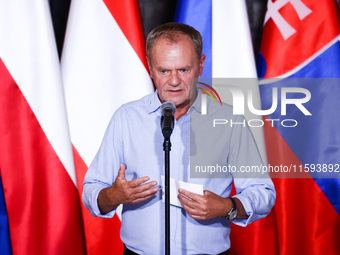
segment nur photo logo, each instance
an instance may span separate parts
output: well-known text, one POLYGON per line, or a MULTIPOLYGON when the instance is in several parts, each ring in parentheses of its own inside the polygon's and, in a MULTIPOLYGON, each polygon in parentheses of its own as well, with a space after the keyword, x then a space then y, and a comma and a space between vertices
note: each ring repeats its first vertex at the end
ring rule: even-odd
MULTIPOLYGON (((241 115, 246 116, 245 123, 241 123, 244 127, 247 123, 249 127, 262 127, 266 121, 271 122, 271 126, 273 127, 279 124, 284 127, 296 127, 299 121, 293 117, 300 116, 313 116, 308 108, 308 104, 311 99, 311 93, 308 88, 300 85, 307 85, 301 80, 288 79, 275 81, 266 89, 266 95, 271 103, 261 107, 261 103, 256 103, 256 97, 261 97, 258 95, 258 87, 252 86, 248 86, 252 82, 258 86, 258 80, 252 79, 212 79, 208 82, 198 82, 198 88, 202 91, 201 104, 201 115, 208 115, 207 102, 208 96, 212 99, 215 105, 222 105, 222 101, 233 106, 232 115, 241 115), (214 84, 214 88, 208 84, 206 83, 214 84), (262 116, 268 116, 264 121, 262 116), (254 118, 249 118, 250 115, 254 118)), ((214 119, 212 126, 230 124, 233 122, 229 119, 214 119)), ((259 85, 263 87, 268 85, 259 85)))

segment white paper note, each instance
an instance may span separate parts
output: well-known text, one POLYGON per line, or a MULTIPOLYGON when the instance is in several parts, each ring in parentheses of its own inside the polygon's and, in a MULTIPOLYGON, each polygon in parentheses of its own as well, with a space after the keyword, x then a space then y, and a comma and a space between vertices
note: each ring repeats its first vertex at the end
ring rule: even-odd
MULTIPOLYGON (((181 181, 171 178, 170 179, 170 204, 177 206, 182 207, 180 200, 178 198, 178 189, 180 188, 198 194, 203 195, 203 185, 199 184, 194 184, 181 181)), ((165 189, 164 176, 161 176, 162 184, 162 197, 164 203, 165 201, 165 189)))

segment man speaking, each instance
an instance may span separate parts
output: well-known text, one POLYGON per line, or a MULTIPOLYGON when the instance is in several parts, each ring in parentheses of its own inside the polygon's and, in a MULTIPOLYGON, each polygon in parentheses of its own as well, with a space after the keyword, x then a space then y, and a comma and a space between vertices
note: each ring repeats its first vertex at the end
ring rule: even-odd
MULTIPOLYGON (((203 149, 214 152, 210 162, 226 165, 262 165, 261 158, 249 128, 236 126, 223 129, 223 137, 218 139, 223 146, 211 148, 207 144, 197 147, 193 153, 192 121, 196 120, 195 116, 200 115, 201 93, 197 88, 197 81, 203 70, 205 57, 202 53, 202 39, 200 33, 188 25, 177 23, 167 23, 152 30, 148 36, 146 44, 147 59, 151 77, 157 89, 154 93, 146 96, 139 100, 122 105, 112 117, 98 152, 89 168, 84 180, 83 203, 90 211, 92 215, 107 218, 113 216, 117 207, 123 204, 121 231, 121 239, 125 246, 124 254, 163 254, 165 245, 164 236, 164 205, 161 192, 161 178, 164 173, 163 136, 160 124, 162 115, 161 105, 165 102, 171 102, 176 106, 174 126, 171 138, 172 144, 170 178, 190 184, 202 185, 204 190, 203 194, 194 193, 182 188, 178 190, 179 205, 170 205, 170 236, 171 254, 226 254, 230 246, 230 222, 243 226, 266 216, 270 211, 275 201, 275 190, 271 178, 236 178, 230 173, 224 174, 225 178, 193 178, 190 173, 191 155, 203 149), (233 181, 238 194, 229 198, 233 181)), ((223 104, 218 110, 236 121, 243 116, 233 116, 231 106, 223 104)), ((209 160, 211 154, 206 154, 209 160)))

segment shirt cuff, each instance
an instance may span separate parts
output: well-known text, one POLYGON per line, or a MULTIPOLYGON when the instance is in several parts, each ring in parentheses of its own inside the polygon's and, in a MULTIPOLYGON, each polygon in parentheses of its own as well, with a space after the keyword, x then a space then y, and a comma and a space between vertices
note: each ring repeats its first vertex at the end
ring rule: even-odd
POLYGON ((112 211, 106 214, 101 214, 101 213, 98 206, 98 196, 100 192, 103 188, 107 188, 99 184, 98 184, 90 183, 92 184, 88 184, 84 185, 84 189, 82 199, 85 206, 90 212, 92 216, 104 218, 112 218, 117 210, 112 210, 112 211), (87 191, 87 185, 91 186, 91 187, 90 191, 87 191))
POLYGON ((236 194, 238 195, 233 196, 233 198, 238 198, 242 204, 246 213, 248 216, 248 218, 246 219, 236 219, 232 220, 233 223, 240 226, 244 227, 257 220, 264 217, 257 217, 256 213, 255 215, 254 212, 254 211, 250 202, 249 199, 241 194, 236 194))

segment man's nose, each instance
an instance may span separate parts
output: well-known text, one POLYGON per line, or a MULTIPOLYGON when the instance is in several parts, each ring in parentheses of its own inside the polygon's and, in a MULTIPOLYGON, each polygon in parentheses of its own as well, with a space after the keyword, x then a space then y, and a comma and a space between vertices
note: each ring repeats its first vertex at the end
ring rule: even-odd
POLYGON ((176 86, 180 84, 180 78, 177 72, 175 71, 173 72, 171 72, 169 83, 171 85, 176 86))

